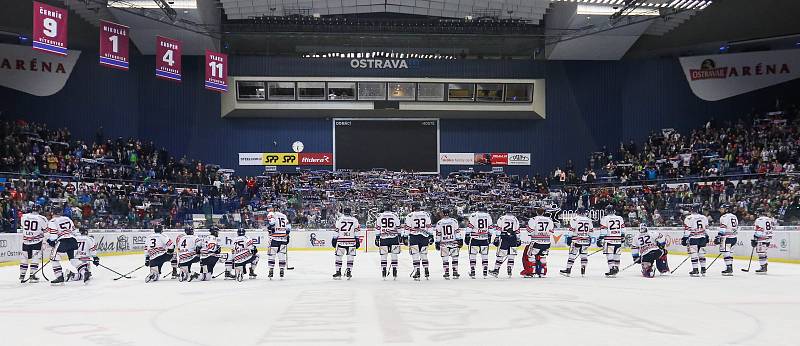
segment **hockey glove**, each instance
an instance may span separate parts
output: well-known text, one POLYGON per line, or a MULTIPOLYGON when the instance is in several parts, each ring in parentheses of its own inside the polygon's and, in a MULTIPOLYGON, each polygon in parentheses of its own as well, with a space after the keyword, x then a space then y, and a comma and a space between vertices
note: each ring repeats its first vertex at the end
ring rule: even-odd
POLYGON ((492 243, 494 246, 499 247, 500 245, 500 237, 496 237, 492 243))
POLYGON ((566 245, 570 246, 572 242, 572 238, 571 236, 567 236, 565 239, 566 245))
POLYGON ((47 242, 50 247, 55 247, 56 241, 51 239, 48 239, 47 242))
POLYGON ((93 259, 93 263, 95 266, 99 266, 100 265, 100 261, 99 257, 95 256, 93 259))
POLYGON ((434 243, 434 237, 431 235, 429 235, 428 238, 429 240, 429 244, 427 245, 433 245, 434 243))
POLYGON ((355 245, 357 249, 360 248, 361 242, 360 238, 356 238, 356 245, 355 245))
POLYGON ((174 254, 174 248, 169 248, 171 249, 167 249, 167 254, 172 255, 174 254))
POLYGON ((435 243, 435 248, 436 250, 440 250, 440 243, 438 242, 435 243))
POLYGON ((255 247, 254 247, 251 252, 252 252, 253 256, 254 255, 258 253, 258 249, 255 247))
POLYGON ((466 234, 465 237, 464 241, 467 243, 470 243, 471 237, 471 235, 470 234, 466 234))
POLYGON ((752 247, 756 247, 757 246, 757 242, 756 239, 752 239, 751 241, 751 245, 752 247))
POLYGON ((721 237, 722 236, 719 235, 715 236, 713 244, 715 245, 719 245, 721 242, 721 237))
POLYGON ((602 237, 598 237, 596 241, 596 245, 597 247, 601 247, 603 246, 604 238, 604 237, 600 236, 602 237))
POLYGON ((457 242, 459 248, 463 247, 464 243, 464 241, 460 239, 458 239, 457 242))
POLYGON ((522 244, 521 240, 517 238, 514 243, 514 247, 518 247, 522 245, 522 244))
POLYGON ((402 238, 402 241, 404 245, 408 246, 409 244, 409 238, 410 237, 406 236, 402 238))
POLYGON ((144 265, 149 267, 150 261, 149 257, 146 256, 145 259, 144 265))
POLYGON ((641 263, 641 257, 638 255, 634 255, 633 258, 633 262, 636 263, 641 263))
POLYGON ((332 247, 336 248, 337 246, 337 239, 335 238, 333 238, 331 242, 332 243, 332 247))
POLYGON ((683 236, 685 237, 682 237, 681 241, 681 245, 684 246, 688 246, 688 241, 689 237, 687 236, 683 236))

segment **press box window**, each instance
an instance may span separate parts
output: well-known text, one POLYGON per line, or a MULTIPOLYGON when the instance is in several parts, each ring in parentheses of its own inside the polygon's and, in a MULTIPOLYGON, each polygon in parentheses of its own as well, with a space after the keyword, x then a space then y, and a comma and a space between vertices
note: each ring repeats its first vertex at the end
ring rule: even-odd
POLYGON ((295 100, 295 82, 268 82, 269 90, 269 100, 295 100))
POLYGON ((326 100, 325 87, 325 82, 297 82, 298 100, 326 100))
POLYGON ((448 84, 448 101, 474 101, 474 84, 454 83, 456 84, 448 84))
POLYGON ((386 100, 386 83, 368 82, 358 82, 358 100, 386 100))
POLYGON ((417 88, 418 93, 417 98, 418 101, 444 101, 444 84, 440 83, 418 83, 417 88))
POLYGON ((240 100, 265 100, 265 87, 264 82, 237 82, 237 98, 240 100))
POLYGON ((476 97, 477 101, 488 102, 503 102, 503 84, 477 84, 477 95, 476 97))
POLYGON ((388 97, 389 100, 404 101, 411 101, 415 100, 416 87, 415 83, 389 83, 388 86, 389 90, 388 97))
POLYGON ((356 82, 328 82, 328 100, 355 100, 356 90, 356 82))
POLYGON ((531 102, 532 98, 533 84, 506 84, 506 89, 505 102, 531 102))

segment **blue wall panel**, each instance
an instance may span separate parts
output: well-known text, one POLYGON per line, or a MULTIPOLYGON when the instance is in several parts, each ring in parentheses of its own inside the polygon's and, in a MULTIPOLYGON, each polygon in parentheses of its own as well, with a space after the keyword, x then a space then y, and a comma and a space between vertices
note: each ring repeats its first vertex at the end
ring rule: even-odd
MULTIPOLYGON (((441 120, 441 151, 446 152, 532 152, 533 167, 507 167, 513 173, 547 172, 571 159, 580 167, 584 166, 589 152, 606 146, 615 151, 621 140, 642 140, 652 131, 669 126, 683 130, 698 126, 712 117, 720 121, 741 116, 754 108, 770 107, 777 96, 797 102, 800 82, 796 81, 717 102, 702 101, 692 94, 676 60, 666 59, 615 62, 488 60, 422 61, 411 65, 409 69, 352 69, 348 60, 324 60, 233 56, 230 61, 233 75, 296 76, 351 76, 485 78, 545 78, 547 85, 547 120, 441 120)), ((183 57, 184 80, 181 84, 155 79, 153 57, 133 54, 131 71, 125 72, 107 69, 97 65, 95 52, 88 48, 82 55, 65 88, 54 96, 38 97, 0 87, 0 107, 4 117, 29 119, 46 122, 56 127, 69 127, 76 137, 91 140, 99 126, 103 126, 106 137, 134 136, 153 141, 179 157, 184 155, 249 173, 257 173, 259 167, 237 167, 237 152, 288 152, 293 141, 302 140, 308 152, 327 152, 332 150, 331 120, 323 118, 282 119, 224 119, 220 117, 220 97, 202 88, 202 57, 183 57)), ((464 167, 442 166, 445 171, 464 167)))

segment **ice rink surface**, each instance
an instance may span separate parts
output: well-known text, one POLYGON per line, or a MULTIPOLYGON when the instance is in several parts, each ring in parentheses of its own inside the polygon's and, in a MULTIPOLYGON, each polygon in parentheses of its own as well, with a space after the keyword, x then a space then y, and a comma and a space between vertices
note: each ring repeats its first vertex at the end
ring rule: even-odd
MULTIPOLYGON (((555 251, 550 256, 548 278, 526 279, 519 277, 521 255, 512 278, 469 279, 467 257, 461 256, 461 279, 444 281, 439 255, 431 252, 431 280, 415 282, 409 277, 410 257, 401 253, 401 272, 397 281, 381 279, 377 253, 358 253, 352 281, 332 281, 334 255, 326 250, 289 253, 291 270, 283 281, 266 279, 266 258, 262 257, 257 280, 197 282, 180 283, 169 279, 145 285, 146 268, 134 273, 134 279, 111 280, 117 276, 102 268, 94 268, 95 278, 87 285, 75 281, 57 287, 45 282, 19 284, 17 266, 0 268, 0 344, 9 346, 32 345, 187 345, 230 346, 298 344, 383 344, 520 345, 524 344, 579 345, 800 345, 800 293, 800 265, 771 263, 768 276, 741 272, 747 261, 735 261, 735 277, 722 277, 719 273, 724 267, 721 258, 704 278, 689 278, 690 263, 686 263, 673 275, 649 279, 641 278, 638 265, 611 279, 602 276, 608 267, 601 253, 590 257, 587 277, 579 277, 579 263, 573 269, 573 277, 567 278, 556 273, 565 266, 567 252, 555 251)), ((101 263, 124 273, 143 264, 143 255, 103 257, 101 263)), ((670 256, 670 267, 677 266, 684 256, 670 256)), ((629 254, 623 254, 622 268, 631 262, 629 254)), ((52 280, 50 265, 45 272, 52 280)))

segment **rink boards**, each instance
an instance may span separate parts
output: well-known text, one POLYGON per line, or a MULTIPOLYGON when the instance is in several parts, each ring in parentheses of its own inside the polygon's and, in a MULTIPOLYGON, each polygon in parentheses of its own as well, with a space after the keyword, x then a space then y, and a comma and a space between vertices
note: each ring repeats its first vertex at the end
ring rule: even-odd
MULTIPOLYGON (((153 231, 141 229, 122 229, 118 230, 91 230, 90 234, 94 237, 97 243, 97 252, 103 254, 138 252, 143 251, 147 237, 153 231)), ((795 226, 785 227, 775 232, 769 250, 769 258, 774 259, 781 259, 789 261, 800 260, 800 233, 795 226)), ((330 249, 333 231, 325 229, 292 230, 289 247, 293 250, 321 250, 330 249)), ((16 261, 21 255, 21 234, 0 234, 0 262, 16 261)), ((668 249, 672 252, 685 252, 686 248, 680 244, 684 229, 676 228, 651 228, 651 232, 656 229, 667 237, 668 249)), ((735 255, 749 257, 752 249, 750 242, 754 233, 751 226, 739 231, 738 244, 734 249, 735 255)), ((374 241, 376 233, 371 229, 361 231, 360 237, 362 241, 360 251, 377 251, 374 241)), ((247 235, 253 239, 259 248, 268 248, 269 237, 265 230, 248 230, 247 235)), ((231 247, 232 241, 236 236, 235 230, 222 230, 219 236, 224 250, 231 247)), ((553 248, 566 248, 564 234, 566 230, 560 229, 555 232, 553 248)), ((635 232, 626 232, 625 248, 630 248, 635 232)), ((164 232, 174 239, 183 232, 179 230, 168 230, 164 232)), ((706 250, 712 254, 718 253, 718 247, 710 244, 706 250)), ((200 236, 208 234, 207 230, 197 229, 196 234, 200 236)), ((526 242, 527 233, 522 231, 522 242, 526 242)), ((593 237, 592 244, 596 243, 593 237)), ((434 251, 432 246, 429 251, 434 251)))

